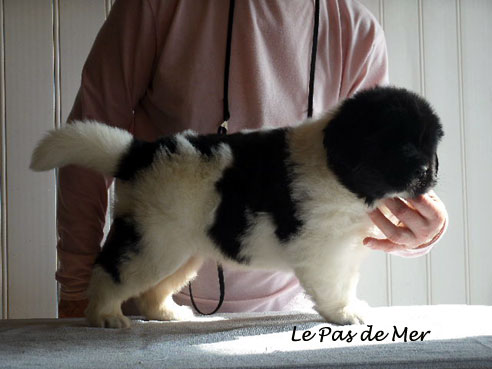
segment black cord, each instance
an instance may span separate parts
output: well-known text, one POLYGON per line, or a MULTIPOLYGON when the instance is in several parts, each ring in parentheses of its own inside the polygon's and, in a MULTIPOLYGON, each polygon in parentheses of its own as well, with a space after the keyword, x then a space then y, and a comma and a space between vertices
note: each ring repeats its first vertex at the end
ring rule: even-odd
MULTIPOLYGON (((230 117, 228 94, 229 84, 229 77, 231 53, 232 35, 233 24, 234 16, 235 0, 230 0, 227 31, 226 50, 224 73, 224 87, 223 94, 224 92, 223 105, 223 123, 218 128, 218 134, 223 135, 227 134, 227 122, 230 117)), ((197 306, 193 297, 191 281, 188 285, 191 303, 197 312, 202 315, 211 315, 217 312, 223 304, 225 293, 225 285, 222 265, 218 263, 217 266, 220 293, 218 306, 210 313, 203 313, 197 306)))
POLYGON ((310 72, 309 89, 308 106, 308 110, 307 114, 308 118, 312 117, 313 111, 314 82, 315 78, 315 74, 316 58, 318 41, 319 25, 319 19, 320 5, 319 0, 315 0, 315 15, 314 24, 312 45, 311 58, 310 72))
POLYGON ((192 292, 191 281, 188 286, 191 302, 194 308, 199 314, 204 315, 211 315, 217 312, 223 304, 225 292, 225 288, 223 270, 222 266, 219 264, 217 264, 218 277, 219 281, 219 285, 220 293, 219 302, 217 306, 212 312, 208 313, 203 313, 197 306, 194 300, 192 292))
MULTIPOLYGON (((200 310, 196 304, 194 300, 192 290, 192 285, 190 281, 188 285, 190 298, 192 305, 197 312, 202 315, 212 315, 218 311, 222 305, 224 300, 225 292, 225 286, 223 270, 221 263, 217 263, 217 268, 219 284, 219 292, 220 292, 218 305, 213 311, 209 313, 205 313, 200 310)), ((220 125, 218 129, 218 135, 227 135, 227 129, 224 125, 220 125)), ((230 0, 233 1, 235 0, 230 0)))
POLYGON ((228 22, 227 34, 226 47, 226 51, 224 73, 224 77, 223 100, 223 120, 224 122, 228 121, 230 117, 229 106, 229 98, 228 94, 229 84, 229 79, 230 63, 231 55, 232 33, 234 17, 235 0, 230 0, 228 22))

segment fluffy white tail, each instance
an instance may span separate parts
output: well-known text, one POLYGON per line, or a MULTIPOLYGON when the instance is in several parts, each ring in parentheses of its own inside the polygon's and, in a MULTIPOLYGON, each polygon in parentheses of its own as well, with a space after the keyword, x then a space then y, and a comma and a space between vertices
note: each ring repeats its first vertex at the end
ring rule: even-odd
POLYGON ((35 171, 44 171, 65 166, 70 164, 74 164, 98 171, 106 175, 114 175, 118 167, 121 157, 128 149, 133 139, 132 135, 126 131, 95 122, 74 122, 61 129, 51 131, 39 142, 32 155, 30 168, 35 171))

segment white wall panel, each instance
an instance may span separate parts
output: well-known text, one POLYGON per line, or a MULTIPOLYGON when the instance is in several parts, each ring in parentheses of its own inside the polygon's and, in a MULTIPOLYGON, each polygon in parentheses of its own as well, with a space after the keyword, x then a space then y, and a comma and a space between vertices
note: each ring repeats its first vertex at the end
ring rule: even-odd
POLYGON ((492 172, 491 168, 492 148, 492 79, 490 71, 492 56, 492 2, 488 0, 477 0, 473 1, 460 1, 459 9, 461 24, 463 76, 464 125, 466 156, 466 181, 468 201, 468 215, 470 250, 470 286, 471 304, 492 304, 492 270, 491 266, 492 254, 492 237, 490 216, 492 200, 492 172))
POLYGON ((36 141, 49 129, 54 126, 53 99, 53 40, 52 9, 50 0, 4 0, 5 39, 6 101, 6 140, 7 200, 8 280, 8 318, 54 317, 56 313, 56 285, 54 279, 54 273, 56 264, 55 249, 55 180, 53 172, 39 174, 29 171, 28 166, 31 152, 36 141))
POLYGON ((418 0, 383 0, 383 8, 384 28, 388 48, 390 83, 405 87, 417 92, 420 92, 421 87, 420 83, 421 79, 420 58, 419 23, 419 11, 418 0))
POLYGON ((466 303, 467 290, 466 285, 466 224, 464 216, 466 208, 463 182, 460 175, 465 172, 462 163, 464 158, 462 150, 460 90, 460 62, 458 46, 458 31, 456 1, 443 0, 423 2, 423 45, 425 77, 424 90, 426 96, 432 103, 441 119, 445 129, 445 136, 439 148, 440 165, 439 172, 439 180, 436 191, 447 206, 451 225, 439 245, 435 247, 431 254, 429 262, 430 272, 429 277, 431 300, 432 304, 451 303, 466 303))

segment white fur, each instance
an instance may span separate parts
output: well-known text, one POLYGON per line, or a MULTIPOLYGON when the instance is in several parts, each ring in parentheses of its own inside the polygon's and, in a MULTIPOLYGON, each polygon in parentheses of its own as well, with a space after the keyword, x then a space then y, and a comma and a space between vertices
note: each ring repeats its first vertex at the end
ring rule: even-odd
POLYGON ((31 161, 30 168, 35 171, 44 171, 55 168, 62 167, 69 164, 75 164, 96 170, 106 175, 113 175, 115 170, 122 155, 126 151, 132 140, 132 135, 123 130, 94 122, 84 122, 76 121, 59 130, 50 131, 40 142, 35 149, 31 161))
MULTIPOLYGON (((120 266, 121 283, 116 284, 101 267, 95 266, 89 290, 90 303, 87 313, 90 323, 95 326, 124 327, 129 325, 128 319, 122 315, 120 306, 123 301, 133 296, 141 296, 143 311, 149 318, 162 320, 187 318, 190 314, 171 302, 170 296, 195 275, 200 263, 193 261, 212 257, 220 262, 245 268, 224 256, 207 234, 221 199, 214 186, 221 177, 225 168, 233 164, 234 159, 230 149, 225 143, 220 146, 210 160, 204 160, 187 139, 191 133, 187 132, 177 136, 179 154, 172 157, 165 153, 156 158, 151 168, 132 182, 117 181, 115 215, 120 216, 131 212, 139 225, 143 240, 140 251, 120 266)), ((315 303, 317 311, 329 321, 342 324, 363 322, 364 304, 355 298, 359 265, 366 251, 361 240, 373 231, 365 203, 340 184, 328 167, 322 141, 322 131, 329 120, 329 116, 294 127, 289 133, 288 145, 293 166, 293 195, 299 205, 299 216, 303 223, 301 234, 281 245, 274 233, 274 226, 269 214, 258 214, 242 240, 241 256, 250 259, 249 268, 292 270, 315 303)), ((104 171, 113 170, 118 157, 130 143, 127 133, 102 126, 77 124, 73 127, 52 133, 36 148, 32 167, 41 170, 69 163, 75 163, 104 171)))

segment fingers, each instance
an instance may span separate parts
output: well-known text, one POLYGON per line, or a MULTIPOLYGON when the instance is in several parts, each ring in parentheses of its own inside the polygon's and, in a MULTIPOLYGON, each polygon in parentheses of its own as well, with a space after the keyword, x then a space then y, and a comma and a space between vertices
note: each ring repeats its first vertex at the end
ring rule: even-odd
POLYGON ((399 251, 409 249, 405 245, 401 245, 393 242, 388 239, 377 239, 370 237, 367 238, 363 240, 365 245, 373 250, 375 250, 387 252, 399 251))
POLYGON ((369 243, 369 247, 386 252, 393 251, 418 248, 422 245, 428 245, 442 230, 445 224, 447 217, 447 213, 444 205, 434 192, 431 192, 411 199, 405 200, 398 198, 387 199, 384 203, 389 210, 400 222, 397 226, 378 209, 368 213, 373 222, 388 239, 382 240, 368 237, 364 240, 364 244, 369 243))
POLYGON ((409 245, 413 245, 415 237, 412 231, 407 227, 397 226, 390 221, 378 208, 368 214, 373 222, 390 241, 397 244, 409 245))
POLYGON ((420 229, 423 236, 431 237, 438 233, 443 227, 447 218, 447 212, 444 205, 434 192, 431 192, 408 200, 410 204, 416 208, 416 210, 426 218, 426 226, 420 229))
POLYGON ((427 224, 427 219, 423 217, 421 213, 411 207, 405 202, 399 198, 393 198, 385 200, 385 204, 392 213, 411 230, 426 228, 427 224))
POLYGON ((443 204, 434 191, 429 192, 429 193, 412 198, 407 200, 419 213, 427 219, 431 220, 438 219, 442 218, 446 213, 445 209, 443 204))

